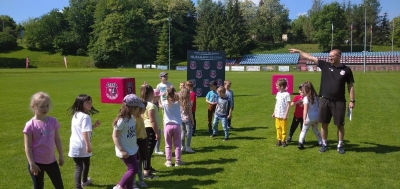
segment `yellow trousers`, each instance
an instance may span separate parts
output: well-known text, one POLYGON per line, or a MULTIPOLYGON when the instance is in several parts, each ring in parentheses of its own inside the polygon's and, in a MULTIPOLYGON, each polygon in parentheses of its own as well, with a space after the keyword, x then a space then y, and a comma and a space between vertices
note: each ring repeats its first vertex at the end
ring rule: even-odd
POLYGON ((281 141, 285 141, 286 137, 287 125, 287 118, 286 120, 281 118, 275 118, 275 123, 277 134, 277 140, 281 141))

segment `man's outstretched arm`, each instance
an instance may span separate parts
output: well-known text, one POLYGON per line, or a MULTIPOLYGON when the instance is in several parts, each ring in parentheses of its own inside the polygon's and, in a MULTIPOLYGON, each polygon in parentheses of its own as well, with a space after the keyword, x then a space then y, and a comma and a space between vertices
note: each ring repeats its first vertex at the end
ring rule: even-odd
POLYGON ((297 49, 289 49, 290 53, 299 53, 300 55, 301 56, 313 62, 318 66, 318 59, 310 54, 297 49))

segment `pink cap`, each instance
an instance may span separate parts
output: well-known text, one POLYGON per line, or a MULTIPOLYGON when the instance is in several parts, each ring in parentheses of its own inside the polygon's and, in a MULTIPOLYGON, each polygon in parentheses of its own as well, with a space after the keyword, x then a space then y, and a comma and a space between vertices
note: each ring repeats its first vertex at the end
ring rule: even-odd
POLYGON ((152 90, 154 91, 154 96, 160 96, 160 91, 157 89, 152 90))

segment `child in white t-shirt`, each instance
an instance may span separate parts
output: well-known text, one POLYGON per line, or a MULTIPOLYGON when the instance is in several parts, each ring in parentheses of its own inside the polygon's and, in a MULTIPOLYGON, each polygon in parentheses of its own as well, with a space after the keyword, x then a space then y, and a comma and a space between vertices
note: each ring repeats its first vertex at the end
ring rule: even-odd
POLYGON ((161 102, 163 102, 167 97, 166 93, 167 87, 169 87, 173 85, 169 82, 168 81, 168 73, 164 72, 161 72, 159 75, 161 81, 156 87, 156 89, 160 91, 161 98, 161 102))
POLYGON ((279 78, 276 84, 276 88, 280 91, 276 94, 276 102, 274 111, 272 115, 273 118, 275 118, 275 124, 277 132, 277 141, 276 146, 279 146, 286 147, 286 141, 287 121, 290 104, 289 104, 291 100, 290 98, 290 94, 286 91, 287 83, 286 79, 281 78, 279 78))
POLYGON ((164 110, 164 114, 163 118, 164 122, 164 127, 165 149, 166 160, 165 164, 168 168, 172 166, 172 145, 175 149, 175 166, 179 166, 185 164, 181 159, 181 130, 180 126, 182 122, 180 110, 181 104, 179 100, 179 97, 174 87, 167 87, 167 100, 162 102, 162 107, 164 110))
POLYGON ((90 158, 92 155, 92 148, 91 141, 92 129, 96 128, 101 124, 98 119, 93 126, 90 116, 95 114, 99 112, 92 106, 92 98, 86 94, 82 94, 77 96, 72 106, 68 109, 69 113, 72 117, 71 126, 71 133, 68 156, 73 158, 75 165, 75 172, 74 176, 75 184, 75 188, 80 189, 92 183, 92 180, 88 176, 90 165, 90 158))
POLYGON ((133 94, 129 94, 124 97, 123 103, 117 116, 113 122, 113 126, 114 128, 112 136, 115 146, 116 156, 121 159, 126 166, 127 170, 124 174, 121 179, 116 186, 113 187, 113 189, 119 189, 132 188, 134 183, 135 175, 138 173, 139 167, 136 154, 138 150, 136 131, 136 122, 133 115, 137 115, 140 114, 140 109, 145 107, 142 100, 133 94))
POLYGON ((304 95, 303 100, 303 125, 302 130, 300 134, 298 148, 300 149, 304 149, 304 140, 305 136, 307 133, 310 126, 312 126, 313 131, 318 141, 318 145, 322 145, 322 139, 319 131, 318 130, 318 118, 319 114, 318 112, 319 102, 319 98, 311 82, 307 81, 303 84, 302 90, 304 95))

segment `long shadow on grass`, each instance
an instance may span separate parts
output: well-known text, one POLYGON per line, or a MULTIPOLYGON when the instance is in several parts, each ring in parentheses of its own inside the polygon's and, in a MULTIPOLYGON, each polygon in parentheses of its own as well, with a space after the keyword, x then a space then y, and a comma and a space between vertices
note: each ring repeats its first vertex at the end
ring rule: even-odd
MULTIPOLYGON (((389 153, 396 152, 400 151, 400 147, 398 146, 392 146, 380 144, 366 142, 362 142, 365 144, 371 145, 375 145, 371 147, 353 147, 347 148, 347 151, 362 152, 373 152, 379 154, 384 154, 389 153)), ((353 145, 356 146, 360 146, 358 145, 353 145)), ((346 147, 348 146, 346 143, 346 147)))
POLYGON ((210 152, 224 150, 229 150, 239 148, 236 146, 232 146, 222 145, 218 145, 216 146, 208 146, 200 148, 196 148, 196 153, 199 152, 210 152))
POLYGON ((231 129, 230 132, 240 131, 241 132, 250 131, 260 129, 266 129, 269 127, 265 126, 252 126, 248 127, 234 127, 234 129, 231 129))
POLYGON ((242 97, 254 96, 258 96, 256 95, 236 95, 234 96, 235 98, 242 97))
POLYGON ((265 137, 257 137, 241 136, 233 136, 235 137, 230 137, 229 140, 263 140, 267 138, 265 137))
POLYGON ((235 162, 237 161, 237 159, 221 158, 219 159, 207 159, 207 160, 191 162, 190 165, 202 165, 219 164, 223 164, 235 162))
POLYGON ((153 180, 152 181, 148 183, 149 187, 154 188, 173 189, 181 188, 184 189, 191 189, 204 188, 208 186, 206 185, 211 185, 216 183, 218 181, 209 179, 207 180, 190 179, 192 178, 185 180, 169 180, 165 181, 153 180))

